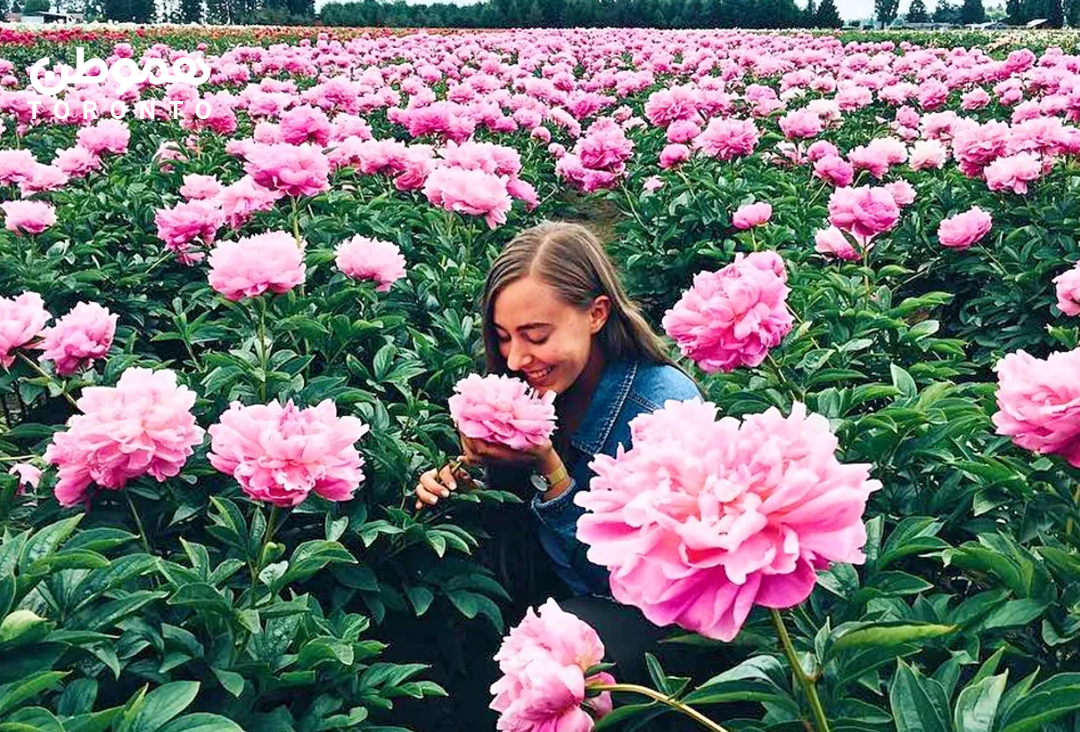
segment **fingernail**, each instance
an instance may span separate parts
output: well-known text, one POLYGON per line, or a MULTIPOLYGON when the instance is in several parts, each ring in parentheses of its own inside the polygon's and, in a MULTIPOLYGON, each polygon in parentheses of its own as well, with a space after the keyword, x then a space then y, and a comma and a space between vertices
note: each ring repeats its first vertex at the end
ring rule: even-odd
POLYGON ((437 504, 438 499, 437 497, 432 497, 432 501, 431 502, 433 506, 436 502, 437 504))
POLYGON ((456 481, 451 480, 448 484, 449 488, 452 490, 456 489, 456 481))

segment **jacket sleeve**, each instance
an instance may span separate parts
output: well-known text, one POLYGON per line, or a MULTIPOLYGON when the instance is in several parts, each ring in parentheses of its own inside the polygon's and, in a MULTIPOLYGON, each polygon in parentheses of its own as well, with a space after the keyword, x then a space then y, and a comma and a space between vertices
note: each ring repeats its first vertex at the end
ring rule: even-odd
POLYGON ((548 501, 543 501, 541 493, 537 493, 533 496, 530 506, 531 510, 541 523, 557 534, 563 541, 576 541, 576 528, 578 518, 585 512, 584 508, 574 503, 573 499, 579 489, 577 482, 571 477, 570 484, 564 492, 555 498, 548 501))

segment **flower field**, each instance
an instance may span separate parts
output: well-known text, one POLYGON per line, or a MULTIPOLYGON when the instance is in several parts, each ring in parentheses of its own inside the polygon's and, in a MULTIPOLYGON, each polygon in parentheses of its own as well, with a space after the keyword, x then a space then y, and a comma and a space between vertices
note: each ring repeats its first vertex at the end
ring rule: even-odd
POLYGON ((1072 36, 1019 36, 980 45, 977 34, 845 35, 629 30, 402 33, 306 29, 113 28, 0 34, 0 732, 282 732, 492 729, 515 730, 663 729, 673 719, 735 731, 1076 732, 1080 725, 1080 63, 1072 36), (650 688, 621 683, 593 632, 555 604, 568 593, 547 570, 525 507, 532 489, 463 491, 422 512, 414 509, 416 476, 459 455, 457 414, 487 424, 479 302, 489 264, 516 232, 547 219, 583 221, 601 235, 631 295, 701 387, 710 404, 675 403, 636 424, 633 450, 597 461, 577 536, 611 573, 614 598, 636 606, 709 672, 687 681, 649 659, 650 688), (119 78, 105 67, 176 67, 181 56, 206 64, 206 81, 119 78), (105 63, 77 78, 76 46, 105 63), (47 55, 45 84, 55 95, 34 88, 30 67, 47 55))

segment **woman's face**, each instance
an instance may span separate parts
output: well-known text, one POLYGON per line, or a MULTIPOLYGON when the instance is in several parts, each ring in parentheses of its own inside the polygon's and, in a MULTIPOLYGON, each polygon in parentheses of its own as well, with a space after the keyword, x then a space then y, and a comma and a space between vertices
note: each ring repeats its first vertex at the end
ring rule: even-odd
POLYGON ((605 296, 597 297, 590 309, 582 311, 560 300, 555 289, 533 274, 504 287, 495 300, 493 323, 501 354, 511 371, 525 379, 538 392, 564 392, 575 382, 586 366, 591 352, 593 336, 603 328, 610 310, 610 300, 605 296))

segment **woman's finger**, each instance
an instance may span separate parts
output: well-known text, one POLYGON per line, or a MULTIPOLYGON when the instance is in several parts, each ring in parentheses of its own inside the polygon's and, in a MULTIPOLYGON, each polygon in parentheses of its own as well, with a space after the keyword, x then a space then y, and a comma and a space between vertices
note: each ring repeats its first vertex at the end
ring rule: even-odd
MULTIPOLYGON (((442 484, 451 491, 457 489, 457 479, 454 474, 452 466, 449 464, 442 468, 439 474, 439 477, 442 484)), ((449 494, 446 492, 443 497, 449 494)))
POLYGON ((438 501, 438 496, 434 494, 424 486, 418 485, 414 491, 417 498, 416 505, 417 511, 427 505, 434 506, 438 501))
POLYGON ((429 472, 421 476, 420 481, 420 487, 424 488, 429 493, 434 496, 441 497, 445 497, 449 495, 449 491, 444 483, 440 481, 434 470, 429 472))

